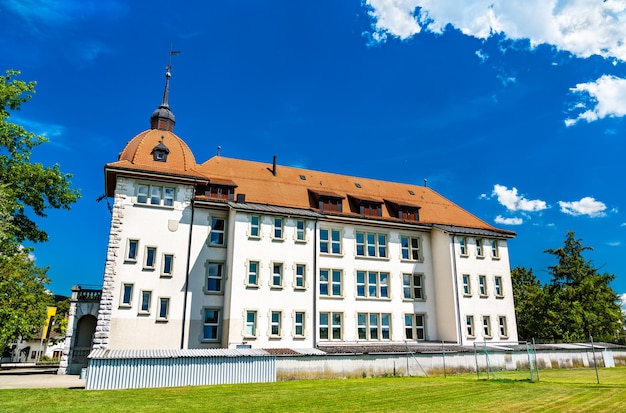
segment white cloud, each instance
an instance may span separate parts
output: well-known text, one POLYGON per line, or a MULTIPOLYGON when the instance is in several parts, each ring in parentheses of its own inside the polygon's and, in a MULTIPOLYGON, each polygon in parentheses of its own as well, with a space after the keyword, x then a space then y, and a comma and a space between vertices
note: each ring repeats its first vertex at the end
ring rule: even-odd
POLYGON ((569 202, 559 201, 560 210, 564 213, 575 216, 583 215, 587 215, 591 217, 602 217, 606 215, 605 211, 607 207, 604 203, 597 201, 592 197, 585 197, 578 201, 569 202))
POLYGON ((582 96, 584 101, 589 104, 580 103, 575 106, 576 109, 586 109, 575 118, 570 118, 565 121, 566 126, 571 126, 579 121, 584 120, 590 122, 607 117, 620 117, 626 115, 626 79, 608 75, 604 75, 593 82, 577 84, 575 88, 569 89, 574 93, 582 96), (590 109, 588 105, 593 105, 590 109))
POLYGON ((489 57, 489 55, 483 51, 482 50, 479 50, 475 51, 476 56, 478 57, 481 63, 484 63, 489 57))
POLYGON ((506 218, 499 215, 495 218, 495 222, 499 224, 508 225, 522 225, 523 223, 523 219, 518 217, 514 217, 506 218))
POLYGON ((626 293, 622 293, 620 297, 621 301, 621 305, 623 313, 624 312, 626 312, 626 293))
POLYGON ((613 241, 612 242, 608 242, 605 244, 611 247, 615 247, 620 246, 623 244, 619 241, 613 241))
POLYGON ((35 30, 38 30, 38 25, 43 24, 61 26, 65 25, 75 20, 82 20, 87 18, 96 17, 100 19, 108 17, 118 17, 128 12, 128 6, 122 2, 115 0, 100 1, 98 0, 67 0, 63 1, 53 0, 6 0, 3 5, 9 10, 18 15, 30 26, 35 30))
POLYGON ((523 211, 534 212, 544 210, 548 208, 546 202, 541 200, 529 200, 522 196, 518 195, 518 190, 514 186, 511 190, 504 186, 496 184, 494 187, 492 195, 497 196, 497 201, 511 211, 523 211))
POLYGON ((369 7, 369 14, 374 20, 372 37, 378 41, 384 41, 390 36, 407 39, 425 30, 440 34, 449 24, 469 36, 485 39, 494 34, 503 34, 511 40, 529 39, 531 46, 549 44, 580 57, 588 57, 594 54, 626 61, 626 44, 623 40, 626 36, 626 3, 622 0, 563 0, 559 1, 533 0, 522 1, 498 0, 474 0, 470 1, 448 0, 365 0, 365 4, 369 7))

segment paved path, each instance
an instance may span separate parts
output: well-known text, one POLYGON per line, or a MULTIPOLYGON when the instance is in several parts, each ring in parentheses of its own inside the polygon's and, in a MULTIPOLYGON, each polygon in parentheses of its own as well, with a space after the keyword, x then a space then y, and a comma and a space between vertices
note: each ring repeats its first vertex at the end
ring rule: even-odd
POLYGON ((7 370, 0 370, 0 389, 33 388, 85 388, 85 379, 80 379, 78 375, 56 375, 56 368, 52 369, 39 369, 18 368, 7 370))

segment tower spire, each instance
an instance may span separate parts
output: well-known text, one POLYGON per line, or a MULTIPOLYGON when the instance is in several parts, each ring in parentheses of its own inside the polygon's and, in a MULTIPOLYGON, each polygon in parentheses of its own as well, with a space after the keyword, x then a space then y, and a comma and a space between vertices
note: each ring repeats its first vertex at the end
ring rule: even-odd
POLYGON ((151 129, 163 130, 172 132, 175 124, 175 116, 171 111, 168 104, 169 94, 169 85, 171 74, 171 60, 172 56, 179 55, 181 51, 173 51, 171 46, 170 49, 168 63, 166 67, 166 79, 162 103, 153 113, 151 117, 151 129))

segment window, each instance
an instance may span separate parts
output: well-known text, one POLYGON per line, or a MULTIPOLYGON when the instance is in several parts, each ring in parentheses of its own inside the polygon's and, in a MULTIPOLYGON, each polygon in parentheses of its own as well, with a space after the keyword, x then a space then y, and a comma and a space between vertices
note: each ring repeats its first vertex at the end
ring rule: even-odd
POLYGON ((502 281, 502 277, 500 276, 495 276, 494 279, 494 288, 495 296, 500 298, 504 296, 503 292, 502 281))
POLYGON ((274 229, 273 230, 273 239, 282 240, 284 236, 284 229, 283 227, 284 223, 283 219, 279 217, 274 217, 273 220, 274 229))
POLYGON ((248 273, 246 281, 246 284, 251 287, 258 287, 259 283, 259 262, 257 261, 252 261, 248 262, 248 273))
POLYGON ((252 310, 248 310, 250 311, 246 311, 245 328, 244 336, 251 338, 256 337, 256 328, 257 316, 257 312, 252 310))
POLYGON ((152 292, 150 291, 141 291, 141 302, 139 312, 143 314, 148 314, 150 313, 152 292))
POLYGON ((320 210, 328 212, 342 212, 342 198, 338 197, 333 197, 319 196, 318 207, 320 210))
POLYGON ((306 265, 304 264, 296 264, 295 269, 295 273, 294 288, 298 289, 302 289, 306 288, 306 283, 305 285, 306 277, 306 265))
POLYGON ((371 271, 367 272, 363 271, 357 271, 356 281, 357 291, 357 297, 384 298, 389 298, 389 274, 384 272, 377 272, 371 271))
POLYGON ((306 241, 306 231, 305 233, 306 224, 304 220, 296 220, 295 222, 296 224, 295 229, 296 231, 295 236, 295 240, 298 241, 302 242, 306 241))
POLYGON ((356 256, 378 257, 382 258, 387 257, 387 236, 383 234, 360 232, 356 232, 356 256))
POLYGON ((212 218, 211 229, 209 240, 210 245, 225 245, 225 220, 221 218, 212 218))
POLYGON ((467 250, 467 241, 465 237, 460 237, 459 240, 460 255, 462 256, 466 256, 468 255, 467 250))
POLYGON ((417 237, 401 236, 401 253, 402 259, 409 260, 421 260, 420 247, 420 238, 417 237))
POLYGON ((387 313, 357 313, 357 332, 359 340, 370 340, 374 341, 385 340, 389 340, 391 335, 390 324, 391 315, 387 313))
POLYGON ((366 216, 382 216, 382 210, 381 203, 361 201, 359 207, 359 213, 366 216))
POLYGON ((128 307, 132 306, 133 286, 133 284, 128 283, 124 283, 123 285, 122 283, 121 295, 120 306, 123 307, 128 307))
POLYGON ((139 185, 137 192, 137 203, 161 206, 165 206, 172 207, 174 203, 174 197, 175 191, 173 187, 168 187, 149 185, 139 185))
POLYGON ((305 313, 303 312, 295 312, 294 315, 294 337, 298 337, 301 338, 305 336, 305 313))
POLYGON ((491 331, 491 329, 490 316, 482 316, 483 330, 483 336, 487 338, 489 338, 492 336, 491 331))
POLYGON ((139 245, 139 241, 135 239, 128 239, 127 242, 126 251, 126 255, 125 260, 127 261, 136 262, 137 260, 138 251, 139 245))
POLYGON ((270 315, 270 337, 279 337, 282 335, 281 330, 282 312, 278 311, 272 311, 270 315))
POLYGON ((169 305, 170 299, 166 297, 160 297, 159 300, 159 311, 157 319, 160 320, 167 320, 169 315, 169 305))
POLYGON ((320 336, 320 340, 342 340, 342 324, 343 314, 339 312, 321 312, 319 320, 320 336))
POLYGON ((272 266, 272 276, 270 286, 273 287, 282 287, 283 285, 283 264, 281 263, 273 263, 272 266))
POLYGON ((398 218, 405 220, 412 221, 419 221, 419 208, 413 207, 405 207, 401 206, 398 210, 398 218))
POLYGON ((405 314, 405 340, 425 340, 425 314, 405 314))
POLYGON ((330 229, 320 228, 320 253, 329 254, 341 254, 341 231, 338 229, 330 229))
POLYGON ((147 246, 145 250, 144 270, 145 269, 153 269, 155 268, 157 249, 156 247, 148 246, 147 246))
POLYGON ((222 285, 224 265, 223 263, 208 262, 206 266, 207 270, 206 277, 206 292, 211 293, 218 293, 222 292, 222 285))
POLYGON ((219 327, 220 323, 220 309, 212 308, 203 308, 203 341, 219 341, 220 335, 219 327))
POLYGON ((487 288, 487 283, 486 276, 482 275, 479 275, 479 293, 481 297, 485 297, 488 295, 487 288))
POLYGON ((205 191, 205 195, 211 198, 215 198, 225 200, 234 200, 234 187, 230 186, 213 184, 209 184, 205 191))
POLYGON ((260 225, 261 221, 261 217, 258 215, 251 215, 250 217, 250 221, 249 236, 253 238, 260 238, 261 234, 260 225))
POLYGON ((499 325, 499 329, 500 337, 508 337, 508 330, 507 325, 506 316, 499 316, 498 319, 499 325))
POLYGON ((496 240, 492 240, 490 241, 491 247, 491 257, 496 259, 499 258, 499 254, 498 241, 496 240))
POLYGON ((423 274, 403 274, 403 289, 404 299, 411 300, 424 300, 423 279, 423 274))
POLYGON ((162 261, 162 270, 161 274, 165 276, 171 276, 173 273, 174 254, 163 254, 162 261))
POLYGON ((484 257, 483 247, 483 243, 482 239, 478 238, 475 239, 476 249, 476 256, 480 257, 484 257))
POLYGON ((471 284, 471 278, 469 274, 464 274, 462 275, 463 287, 463 294, 466 296, 470 296, 472 295, 471 284))
POLYGON ((472 315, 468 315, 467 317, 466 315, 466 333, 468 337, 474 337, 474 318, 472 315))
POLYGON ((342 292, 342 271, 337 269, 320 269, 320 296, 328 296, 341 297, 343 293, 342 292))

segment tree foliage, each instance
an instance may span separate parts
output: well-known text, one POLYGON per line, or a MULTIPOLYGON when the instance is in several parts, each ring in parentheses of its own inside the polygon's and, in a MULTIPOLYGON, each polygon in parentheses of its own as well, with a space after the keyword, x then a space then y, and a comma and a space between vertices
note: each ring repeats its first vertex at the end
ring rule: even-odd
POLYGON ((45 217, 47 209, 67 209, 79 198, 79 192, 71 188, 70 175, 62 172, 57 164, 50 167, 31 161, 31 154, 34 148, 47 141, 46 137, 39 136, 10 121, 10 112, 19 110, 22 104, 28 101, 35 91, 35 82, 25 82, 17 79, 18 71, 10 70, 0 77, 0 347, 15 341, 20 337, 28 339, 38 332, 46 318, 46 306, 53 305, 53 298, 44 287, 49 281, 46 275, 47 268, 37 268, 30 255, 33 249, 23 248, 24 241, 38 242, 47 241, 47 234, 34 222, 35 217, 45 217))
POLYGON ((623 327, 624 317, 621 310, 619 295, 609 285, 615 278, 613 274, 602 273, 583 257, 583 253, 593 249, 582 244, 582 239, 576 239, 574 232, 568 232, 561 248, 545 250, 545 252, 554 255, 559 262, 555 265, 549 266, 548 271, 551 275, 551 281, 543 286, 532 271, 520 266, 511 271, 512 276, 518 332, 521 339, 535 338, 544 341, 587 341, 591 335, 595 340, 616 341, 623 339, 623 327))

